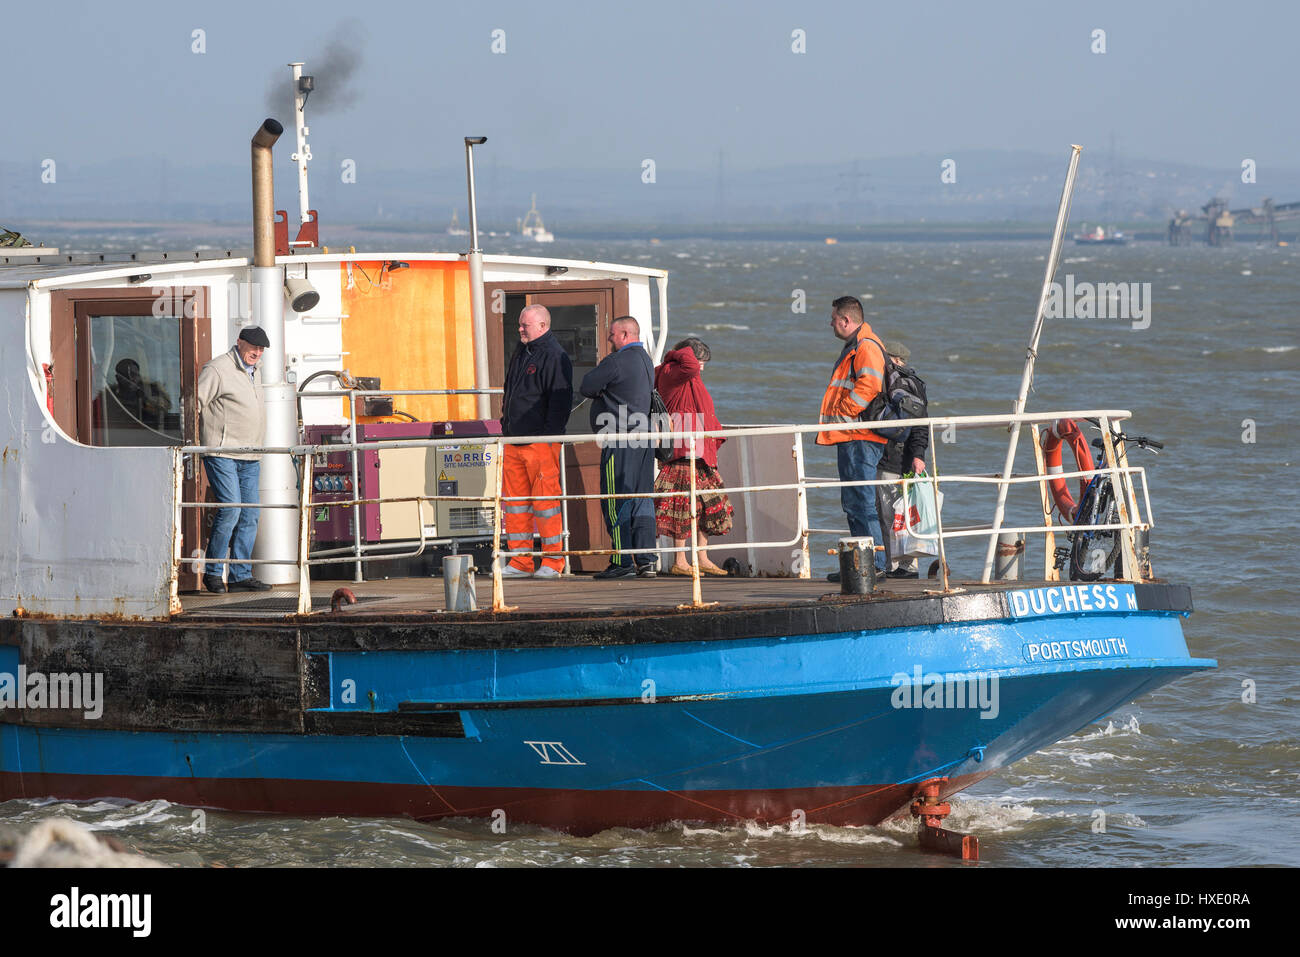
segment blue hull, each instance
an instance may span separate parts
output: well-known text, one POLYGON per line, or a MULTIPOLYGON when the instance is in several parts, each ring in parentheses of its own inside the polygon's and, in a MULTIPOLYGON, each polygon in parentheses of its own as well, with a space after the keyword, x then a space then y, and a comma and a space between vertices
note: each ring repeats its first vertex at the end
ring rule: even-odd
MULTIPOLYGON (((1107 610, 1039 615, 1022 600, 1008 619, 779 637, 593 646, 308 653, 317 672, 327 676, 328 700, 305 717, 338 728, 356 719, 376 724, 362 733, 176 733, 0 724, 0 796, 167 798, 185 803, 241 810, 331 814, 408 814, 423 818, 493 814, 579 831, 620 824, 640 826, 674 818, 787 820, 798 811, 809 821, 873 824, 907 806, 919 781, 946 776, 948 794, 1084 727, 1154 688, 1215 662, 1189 658, 1177 611, 1107 610)), ((0 672, 13 669, 16 649, 0 647, 0 672)))

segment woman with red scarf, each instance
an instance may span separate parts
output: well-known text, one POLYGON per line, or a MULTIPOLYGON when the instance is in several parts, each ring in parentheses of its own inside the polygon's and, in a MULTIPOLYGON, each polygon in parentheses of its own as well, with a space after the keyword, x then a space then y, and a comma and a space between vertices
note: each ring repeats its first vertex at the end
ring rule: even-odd
MULTIPOLYGON (((711 356, 709 348, 699 338, 689 337, 676 345, 656 371, 655 386, 672 418, 674 431, 716 430, 722 427, 716 416, 712 399, 701 378, 701 371, 711 356)), ((675 445, 672 459, 660 470, 655 483, 655 492, 684 492, 689 494, 664 497, 656 500, 657 534, 672 538, 679 550, 688 544, 691 533, 690 497, 692 460, 689 440, 679 440, 675 445)), ((694 465, 696 496, 698 543, 701 547, 708 545, 708 537, 723 535, 731 531, 733 509, 725 493, 715 491, 725 486, 717 472, 717 448, 726 438, 696 438, 694 465)), ((689 576, 692 572, 687 552, 678 551, 670 574, 689 576)), ((700 552, 700 571, 704 574, 722 576, 728 574, 700 552)))

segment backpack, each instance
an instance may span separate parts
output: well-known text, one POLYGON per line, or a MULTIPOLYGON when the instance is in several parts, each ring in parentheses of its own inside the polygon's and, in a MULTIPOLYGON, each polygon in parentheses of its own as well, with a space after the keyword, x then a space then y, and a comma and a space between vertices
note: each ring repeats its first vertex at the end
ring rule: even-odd
MULTIPOLYGON (((653 432, 660 432, 659 424, 665 422, 669 416, 667 407, 659 392, 652 385, 650 412, 651 428, 653 432)), ((662 463, 668 463, 674 456, 674 442, 669 439, 654 439, 653 443, 655 458, 662 463)))
MULTIPOLYGON (((899 367, 894 364, 879 341, 871 339, 881 350, 884 368, 884 379, 882 389, 861 414, 860 421, 876 423, 895 420, 926 417, 927 405, 924 395, 924 384, 911 367, 899 367)), ((873 425, 872 430, 883 437, 891 440, 904 437, 909 430, 909 426, 885 427, 873 425)))

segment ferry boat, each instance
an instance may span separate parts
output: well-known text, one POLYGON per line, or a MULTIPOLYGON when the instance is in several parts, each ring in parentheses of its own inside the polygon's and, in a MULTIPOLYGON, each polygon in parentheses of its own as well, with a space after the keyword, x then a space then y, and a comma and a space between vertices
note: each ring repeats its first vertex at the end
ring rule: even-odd
POLYGON ((536 207, 536 194, 533 194, 530 209, 518 223, 518 228, 521 235, 526 238, 539 243, 548 243, 553 242, 555 238, 553 234, 545 228, 540 214, 536 207))
MULTIPOLYGON (((1092 582, 1061 581, 1055 567, 1047 469, 1002 479, 1042 489, 1042 512, 1021 523, 938 529, 938 578, 873 582, 848 595, 812 578, 808 496, 838 494, 838 485, 805 474, 802 447, 823 425, 728 428, 720 465, 736 508, 736 534, 708 552, 743 575, 594 582, 611 549, 599 517, 598 449, 577 409, 564 442, 565 581, 502 580, 500 460, 499 390, 521 308, 546 303, 578 378, 604 355, 609 320, 633 314, 656 360, 669 340, 666 271, 577 260, 482 255, 470 195, 471 252, 339 252, 293 245, 271 208, 270 153, 281 127, 270 119, 255 133, 253 253, 0 256, 0 446, 0 798, 161 799, 199 807, 305 815, 396 815, 526 822, 578 833, 686 821, 870 825, 911 809, 926 845, 972 857, 970 838, 941 829, 947 797, 1178 677, 1215 665, 1189 654, 1180 621, 1193 610, 1188 587, 1155 579, 1138 537, 1151 526, 1144 474, 1120 454, 1110 474, 1121 497, 1122 562, 1115 576, 1092 582), (248 324, 262 325, 272 341, 263 358, 268 418, 255 567, 271 594, 199 594, 206 501, 193 395, 198 371, 248 324), (944 543, 1006 532, 1043 538, 1043 576, 949 580, 944 543), (483 573, 438 581, 439 558, 469 552, 483 573)), ((1101 409, 917 420, 920 427, 1035 430, 1032 423, 1093 414, 1108 428, 1130 413, 1101 409)), ((948 492, 988 476, 942 475, 948 492)))

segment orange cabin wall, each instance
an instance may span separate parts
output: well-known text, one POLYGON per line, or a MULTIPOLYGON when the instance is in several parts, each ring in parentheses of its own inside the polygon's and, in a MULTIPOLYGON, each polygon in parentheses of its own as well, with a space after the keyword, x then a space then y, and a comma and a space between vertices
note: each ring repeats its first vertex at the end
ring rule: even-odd
MULTIPOLYGON (((388 271, 385 289, 381 284, 382 261, 353 261, 354 288, 347 289, 348 271, 345 264, 340 273, 343 314, 342 347, 347 354, 344 365, 356 376, 380 376, 382 389, 443 389, 474 388, 475 379, 469 273, 467 262, 410 261, 410 268, 388 271)), ((473 395, 460 396, 394 396, 394 408, 408 413, 423 421, 474 419, 477 407, 473 395)), ((362 415, 358 421, 387 421, 362 415)), ((347 415, 346 399, 342 410, 347 415)))

